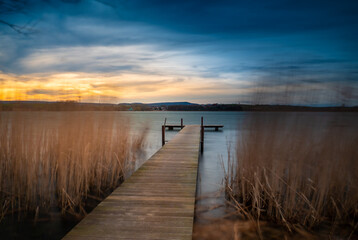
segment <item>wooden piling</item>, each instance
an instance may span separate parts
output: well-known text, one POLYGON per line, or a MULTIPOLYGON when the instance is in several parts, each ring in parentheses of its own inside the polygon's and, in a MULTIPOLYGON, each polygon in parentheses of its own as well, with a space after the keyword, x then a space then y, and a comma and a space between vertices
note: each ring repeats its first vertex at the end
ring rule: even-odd
POLYGON ((203 117, 201 117, 201 121, 200 136, 200 149, 201 153, 203 153, 204 147, 204 130, 203 117))
POLYGON ((165 127, 166 129, 165 125, 162 125, 162 146, 166 145, 165 144, 165 127))

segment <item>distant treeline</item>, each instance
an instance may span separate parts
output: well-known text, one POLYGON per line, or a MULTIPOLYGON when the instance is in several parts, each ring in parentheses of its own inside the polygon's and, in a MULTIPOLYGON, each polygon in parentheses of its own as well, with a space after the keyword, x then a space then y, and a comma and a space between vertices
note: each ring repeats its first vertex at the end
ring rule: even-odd
POLYGON ((207 104, 203 105, 199 104, 194 104, 190 105, 175 105, 167 106, 167 110, 170 111, 243 111, 242 106, 243 105, 235 104, 207 104))
POLYGON ((258 105, 236 104, 209 104, 207 105, 178 105, 168 106, 167 109, 169 111, 317 111, 340 112, 347 111, 352 112, 358 112, 358 106, 350 107, 313 107, 303 106, 281 105, 258 105))
POLYGON ((314 107, 304 106, 282 105, 259 105, 237 104, 205 104, 165 105, 141 104, 142 103, 130 104, 116 104, 94 103, 81 103, 72 101, 56 102, 38 102, 16 101, 0 102, 0 111, 316 111, 339 112, 358 112, 358 106, 350 107, 341 106, 339 107, 314 107))
POLYGON ((344 106, 328 107, 317 107, 303 106, 283 105, 241 105, 242 109, 242 111, 293 111, 306 112, 304 111, 311 112, 358 112, 358 106, 348 107, 344 106))

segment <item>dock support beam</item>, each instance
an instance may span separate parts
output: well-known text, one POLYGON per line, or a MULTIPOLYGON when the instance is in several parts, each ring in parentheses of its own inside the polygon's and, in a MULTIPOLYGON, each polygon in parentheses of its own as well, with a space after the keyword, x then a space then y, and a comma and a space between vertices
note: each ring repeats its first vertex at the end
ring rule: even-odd
POLYGON ((183 129, 183 118, 181 118, 181 129, 183 129))
POLYGON ((164 125, 162 125, 162 146, 166 145, 165 144, 165 137, 166 123, 167 118, 165 118, 164 125))
POLYGON ((166 145, 165 144, 165 127, 166 129, 165 125, 162 125, 162 146, 166 145))
POLYGON ((204 128, 203 121, 203 117, 201 117, 201 122, 200 137, 200 149, 201 153, 203 153, 204 147, 204 128))

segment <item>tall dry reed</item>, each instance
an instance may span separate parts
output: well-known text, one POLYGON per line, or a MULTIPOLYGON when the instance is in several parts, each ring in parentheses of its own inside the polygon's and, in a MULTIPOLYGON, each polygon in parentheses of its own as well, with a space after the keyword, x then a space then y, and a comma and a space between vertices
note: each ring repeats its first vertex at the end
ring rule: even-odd
POLYGON ((324 223, 332 227, 347 223, 353 231, 357 228, 358 202, 358 115, 354 113, 345 113, 340 115, 317 113, 252 113, 242 127, 243 131, 238 140, 235 156, 230 157, 228 171, 226 175, 226 194, 240 214, 251 220, 267 220, 284 225, 288 230, 311 229, 324 223))
POLYGON ((134 137, 130 135, 130 127, 128 121, 115 119, 114 114, 91 112, 58 112, 54 113, 42 112, 19 112, 11 113, 1 112, 0 117, 0 201, 1 217, 10 212, 39 211, 45 211, 54 206, 60 207, 61 212, 81 215, 85 214, 84 203, 89 195, 100 196, 118 186, 128 172, 133 170, 136 151, 140 149, 145 135, 134 137))

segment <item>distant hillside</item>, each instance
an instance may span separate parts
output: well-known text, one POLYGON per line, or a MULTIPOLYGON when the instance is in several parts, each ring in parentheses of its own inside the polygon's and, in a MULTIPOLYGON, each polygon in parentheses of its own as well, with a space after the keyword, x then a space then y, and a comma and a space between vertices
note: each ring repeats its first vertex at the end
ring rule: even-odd
POLYGON ((162 102, 158 103, 150 103, 145 105, 154 106, 158 106, 156 107, 161 106, 181 106, 196 105, 200 105, 198 104, 187 102, 162 102))

